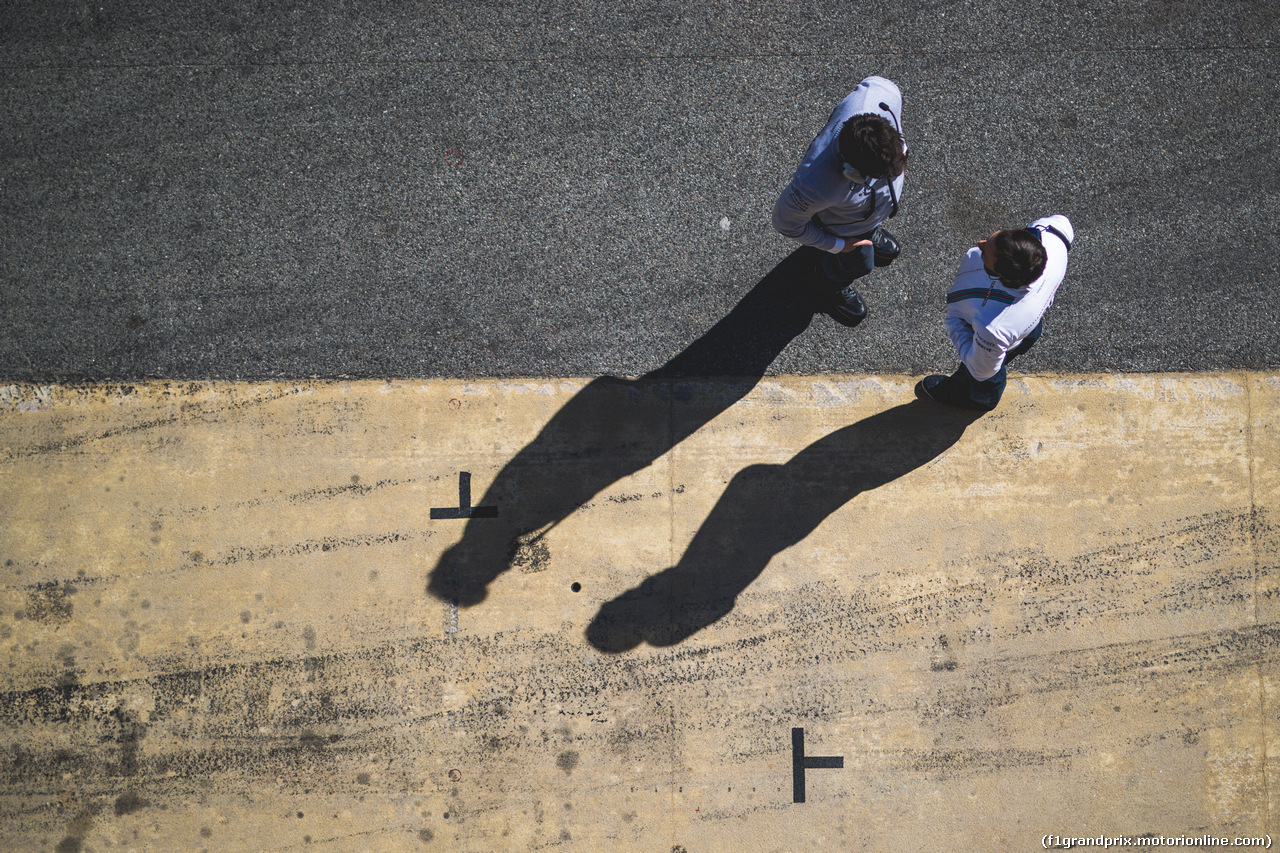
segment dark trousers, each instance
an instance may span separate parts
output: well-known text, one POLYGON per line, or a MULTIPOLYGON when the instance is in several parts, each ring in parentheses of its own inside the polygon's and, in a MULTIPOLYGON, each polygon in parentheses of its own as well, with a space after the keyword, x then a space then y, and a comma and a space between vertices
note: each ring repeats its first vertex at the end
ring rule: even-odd
MULTIPOLYGON (((873 246, 863 246, 856 250, 836 254, 824 253, 819 262, 822 273, 839 289, 842 298, 848 298, 857 292, 852 285, 855 280, 868 274, 875 267, 873 246)), ((848 243, 864 239, 870 239, 870 234, 844 238, 848 243)))
POLYGON ((1043 331, 1042 320, 1019 344, 1008 352, 999 371, 987 380, 976 380, 962 363, 956 372, 937 386, 931 393, 935 400, 949 405, 972 410, 989 411, 995 409, 1001 398, 1007 383, 1007 367, 1014 358, 1029 351, 1039 339, 1043 331))

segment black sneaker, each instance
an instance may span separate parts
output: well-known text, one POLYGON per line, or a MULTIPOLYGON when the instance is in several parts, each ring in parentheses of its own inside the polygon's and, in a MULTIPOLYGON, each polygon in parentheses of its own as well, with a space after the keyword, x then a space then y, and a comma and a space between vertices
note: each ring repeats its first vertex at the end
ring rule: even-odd
POLYGON ((936 374, 925 376, 917 385, 916 390, 918 396, 922 395, 932 401, 942 403, 935 394, 938 388, 948 377, 944 375, 936 374))
POLYGON ((837 295, 837 300, 831 309, 831 315, 839 322, 850 327, 856 326, 865 319, 868 313, 868 308, 856 290, 850 285, 845 288, 849 295, 843 292, 837 295))
POLYGON ((877 267, 888 266, 900 255, 902 248, 900 243, 892 234, 882 227, 877 227, 873 232, 871 238, 874 254, 874 262, 877 267))

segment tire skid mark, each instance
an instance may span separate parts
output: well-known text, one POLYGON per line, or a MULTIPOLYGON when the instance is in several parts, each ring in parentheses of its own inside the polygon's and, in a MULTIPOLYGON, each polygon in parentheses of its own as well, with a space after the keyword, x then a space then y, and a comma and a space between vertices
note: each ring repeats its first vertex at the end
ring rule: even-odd
MULTIPOLYGON (((215 718, 229 713, 238 714, 257 726, 260 706, 275 679, 313 683, 327 672, 367 674, 370 681, 387 689, 384 679, 395 677, 396 670, 415 662, 429 664, 449 657, 452 644, 474 645, 464 640, 435 640, 414 638, 376 646, 360 652, 337 652, 211 664, 195 669, 174 670, 132 679, 111 680, 59 687, 38 687, 25 690, 0 692, 0 718, 17 723, 58 722, 89 718, 114 702, 113 696, 142 695, 155 703, 154 719, 161 719, 180 709, 191 707, 195 697, 207 697, 207 704, 200 706, 215 718)), ((429 678, 429 684, 443 680, 443 676, 429 678)), ((361 710, 355 716, 370 716, 361 710)))
MULTIPOLYGON (((845 603, 819 587, 808 589, 798 598, 777 603, 781 613, 773 612, 762 618, 729 616, 753 632, 750 636, 688 650, 676 646, 669 664, 678 680, 685 677, 683 669, 691 669, 690 678, 712 677, 692 655, 717 658, 738 677, 747 677, 751 668, 741 653, 763 645, 781 642, 797 628, 812 637, 814 655, 827 663, 859 661, 873 654, 896 652, 918 646, 946 622, 990 622, 991 602, 1007 592, 976 583, 952 586, 937 592, 897 598, 894 591, 904 585, 884 582, 860 591, 845 603), (821 608, 796 602, 823 600, 821 608)), ((1148 595, 1146 586, 1131 584, 1119 593, 1100 596, 1092 585, 1078 591, 1073 584, 1055 584, 1052 593, 1022 593, 1018 604, 1024 618, 998 626, 984 627, 978 635, 956 634, 950 640, 957 648, 1027 634, 1071 628, 1079 620, 1104 616, 1123 623, 1151 612, 1185 612, 1201 606, 1237 603, 1250 581, 1249 567, 1235 566, 1156 587, 1160 594, 1148 595)), ((311 540, 284 546, 237 550, 216 557, 203 565, 223 566, 238 562, 292 557, 346 547, 370 547, 432 536, 432 530, 347 538, 311 540)), ((1131 571, 1144 578, 1161 559, 1159 550, 1177 546, 1162 540, 1145 539, 1134 546, 1151 548, 1152 554, 1126 548, 1129 568, 1106 567, 1107 577, 1117 582, 1131 571)), ((1061 577, 1093 579, 1099 574, 1088 563, 1098 554, 1113 555, 1113 548, 1080 557, 1059 573, 1061 577)), ((995 577, 1026 577, 1009 554, 996 559, 995 577)), ((555 660, 552 646, 528 650, 534 660, 555 660)), ((555 663, 534 674, 542 684, 557 671, 555 663)), ((755 666, 756 673, 772 671, 775 664, 769 661, 755 666)), ((27 588, 32 595, 48 585, 39 581, 27 588)), ((1026 562, 1037 563, 1044 572, 1042 556, 1033 554, 1026 562)), ((1201 529, 1195 522, 1182 529, 1201 529)), ((714 678, 728 677, 729 672, 720 672, 714 678)), ((904 571, 895 577, 904 579, 910 576, 904 571)), ((81 579, 81 584, 102 579, 81 579)), ((1261 594, 1274 596, 1270 588, 1261 594)))
MULTIPOLYGON (((826 669, 834 663, 858 661, 873 654, 894 653, 921 646, 937 625, 969 613, 987 614, 986 606, 978 607, 988 595, 953 598, 946 592, 825 617, 817 622, 804 623, 796 613, 782 613, 777 619, 792 626, 735 642, 714 644, 693 653, 679 648, 653 673, 628 671, 638 688, 659 689, 665 681, 687 684, 710 680, 731 682, 751 676, 762 679, 774 666, 751 666, 734 653, 761 644, 780 643, 797 630, 806 636, 806 661, 774 662, 781 669, 826 669), (861 617, 865 621, 850 632, 850 624, 861 617), (919 628, 903 635, 900 629, 919 628)), ((1081 675, 1056 679, 1044 690, 1100 679, 1105 669, 1094 660, 1100 651, 1114 652, 1127 646, 1089 648, 1081 652, 1055 652, 1051 657, 1035 656, 1024 674, 1024 684, 1040 684, 1045 680, 1039 673, 1067 663, 1081 675)), ((1239 647, 1243 642, 1264 649, 1275 648, 1275 626, 1224 630, 1212 643, 1239 647)), ((1194 671, 1196 667, 1187 662, 1186 640, 1173 639, 1148 641, 1139 647, 1180 671, 1194 671)), ((1211 669, 1229 669, 1261 662, 1260 652, 1245 656, 1235 663, 1205 653, 1199 665, 1211 669)), ((588 698, 596 692, 589 683, 567 688, 545 698, 555 701, 588 698)), ((529 679, 534 683, 549 683, 557 667, 535 666, 516 674, 517 680, 529 679)), ((1009 657, 968 670, 969 678, 986 678, 985 666, 997 671, 1009 664, 1009 657)), ((987 629, 981 639, 960 636, 951 641, 957 644, 990 642, 1002 631, 987 629)), ((1149 676, 1151 668, 1126 662, 1122 668, 1128 675, 1149 676)), ((1114 615, 1114 603, 1102 603, 1099 609, 1114 615)), ((1060 620, 1050 628, 1065 628, 1060 620)))
POLYGON ((297 849, 315 849, 317 845, 333 844, 354 839, 380 837, 385 834, 385 830, 367 830, 369 831, 345 833, 318 838, 312 837, 302 844, 293 844, 278 848, 282 850, 297 849))
MULTIPOLYGON (((217 776, 221 788, 234 787, 234 780, 242 777, 245 790, 253 786, 246 776, 263 773, 294 780, 296 787, 312 786, 315 773, 326 772, 343 761, 358 760, 365 754, 404 748, 406 738, 366 738, 319 734, 306 730, 290 736, 222 739, 234 745, 160 747, 147 757, 138 775, 126 777, 111 772, 109 761, 101 760, 93 751, 75 752, 63 749, 61 756, 53 760, 28 755, 0 771, 0 795, 30 795, 57 791, 57 783, 69 773, 80 778, 76 784, 82 794, 99 795, 119 791, 126 778, 129 786, 140 790, 186 782, 204 788, 210 777, 217 776), (37 787, 42 783, 52 786, 47 789, 37 787)), ((86 742, 93 736, 87 732, 82 737, 86 742)))
MULTIPOLYGON (((213 722, 200 722, 199 727, 224 728, 231 716, 237 726, 281 725, 378 719, 400 696, 388 683, 406 670, 413 674, 415 689, 456 679, 469 671, 465 660, 432 670, 431 665, 452 653, 450 644, 467 643, 478 656, 484 654, 485 642, 462 638, 451 641, 415 639, 381 645, 361 653, 339 653, 212 665, 199 669, 157 674, 143 678, 0 692, 0 718, 14 725, 67 722, 91 718, 121 695, 145 695, 154 703, 153 722, 166 720, 200 701, 213 722), (268 697, 274 685, 327 683, 330 679, 371 688, 368 692, 346 690, 326 703, 321 715, 292 709, 267 712, 268 697)), ((1262 663, 1280 647, 1280 622, 1262 626, 1201 632, 1158 640, 1129 641, 1073 650, 998 659, 968 666, 963 687, 942 687, 938 693, 953 706, 974 704, 968 697, 994 695, 1002 705, 1009 697, 1175 675, 1239 669, 1262 663)), ((602 661, 586 666, 553 667, 534 664, 486 674, 484 696, 471 698, 465 714, 483 714, 484 704, 518 702, 571 702, 589 699, 615 688, 658 694, 675 686, 686 686, 710 679, 737 682, 737 672, 720 672, 717 659, 709 657, 707 667, 673 668, 671 656, 663 654, 650 659, 602 661)), ((810 652, 807 646, 798 660, 780 659, 782 666, 802 667, 810 652)), ((565 653, 565 643, 547 642, 536 646, 565 653)), ((881 713, 914 707, 882 708, 881 713)))
MULTIPOLYGON (((1031 589, 1016 589, 1021 621, 983 628, 981 641, 1069 628, 1074 621, 1105 616, 1123 621, 1143 618, 1152 612, 1181 613, 1204 607, 1238 604, 1252 596, 1252 561, 1242 557, 1220 568, 1205 565, 1222 561, 1225 553, 1248 544, 1238 538, 1249 526, 1272 529, 1257 512, 1215 512, 1170 523, 1170 533, 1092 551, 1068 561, 1053 561, 1040 552, 1005 553, 951 568, 979 574, 984 580, 949 586, 937 592, 901 596, 915 574, 914 567, 887 572, 876 586, 857 590, 845 600, 816 584, 775 603, 777 608, 760 617, 727 616, 758 632, 753 639, 707 644, 700 653, 745 650, 762 643, 778 642, 797 630, 807 635, 825 660, 857 660, 871 654, 897 651, 921 642, 930 628, 946 621, 990 616, 994 603, 1007 599, 1014 585, 1033 583, 1031 589), (1150 584, 1151 576, 1174 565, 1186 575, 1162 584, 1150 584), (1187 540, 1212 534, 1217 546, 1200 542, 1188 549, 1187 540), (822 606, 806 605, 805 601, 823 601, 822 606), (1098 595, 1101 583, 1107 595, 1098 595)), ((674 601, 672 607, 697 610, 697 603, 674 601)), ((980 640, 962 636, 955 638, 961 644, 980 640)), ((683 654, 677 646, 676 661, 683 654)))
POLYGON ((1275 531, 1260 511, 1213 513, 1184 520, 1165 534, 1088 552, 1067 561, 1055 561, 1041 553, 995 555, 988 560, 1002 587, 1021 582, 1031 586, 1019 589, 1021 608, 1030 614, 1019 629, 1021 633, 1044 630, 1076 617, 1094 616, 1106 613, 1122 619, 1138 618, 1154 611, 1165 613, 1185 612, 1203 606, 1237 603, 1253 598, 1254 568, 1247 537, 1249 530, 1275 531), (1184 573, 1226 560, 1226 566, 1154 584, 1152 578, 1174 568, 1184 573), (1124 607, 1117 611, 1115 597, 1125 595, 1124 607), (1109 596, 1099 596, 1100 586, 1109 596))
POLYGON ((30 595, 57 586, 73 591, 77 588, 99 586, 105 589, 117 584, 196 570, 227 567, 242 562, 253 562, 284 559, 318 553, 333 552, 350 548, 368 548, 428 540, 439 531, 427 529, 394 531, 386 533, 347 537, 328 537, 276 546, 270 545, 257 548, 234 548, 210 560, 197 550, 181 551, 184 564, 169 566, 122 574, 64 578, 58 568, 47 563, 32 563, 26 570, 41 569, 48 573, 19 587, 30 595))
POLYGON ((1064 771, 1070 770, 1072 759, 1081 755, 1084 751, 1079 747, 1069 750, 1041 750, 1012 748, 990 749, 981 748, 967 749, 934 749, 930 750, 908 749, 883 753, 884 764, 901 771, 924 772, 945 779, 996 772, 1014 768, 1041 768, 1051 766, 1064 771))
POLYGON ((176 508, 160 507, 153 513, 159 518, 188 517, 225 511, 276 506, 280 504, 302 504, 351 496, 362 498, 382 489, 420 483, 421 478, 400 479, 382 479, 371 484, 355 483, 309 489, 287 495, 248 499, 224 504, 193 506, 176 508))
POLYGON ((185 412, 178 414, 157 418, 138 423, 111 428, 91 435, 81 435, 20 449, 5 447, 1 451, 0 461, 9 462, 50 453, 69 451, 91 443, 186 422, 189 418, 185 412))
POLYGON ((1066 561, 1055 560, 1043 554, 1009 553, 994 554, 984 559, 1001 570, 1005 581, 1029 581, 1049 585, 1059 585, 1078 580, 1101 579, 1109 573, 1108 564, 1130 562, 1159 555, 1167 558, 1156 565, 1186 568, 1212 558, 1221 550, 1232 547, 1247 548, 1249 531, 1275 531, 1277 527, 1265 521, 1263 510, 1223 510, 1166 522, 1161 533, 1084 552, 1066 561), (1199 551, 1198 558, 1191 555, 1192 551, 1199 551))
MULTIPOLYGON (((987 631, 1017 647, 1017 625, 1035 624, 1070 639, 1074 620, 1104 615, 1123 623, 1157 607, 1219 605, 1222 591, 1250 576, 1231 556, 1234 532, 1262 516, 1236 512, 1191 517, 1170 526, 1188 541, 1147 536, 1055 563, 1038 551, 1000 554, 963 567, 983 580, 909 595, 912 566, 880 573, 874 584, 844 595, 822 581, 789 593, 763 616, 730 613, 727 626, 750 635, 700 646, 686 644, 637 656, 583 658, 581 643, 555 634, 509 631, 489 637, 409 638, 366 650, 226 663, 182 671, 166 659, 164 672, 145 678, 0 693, 0 719, 20 735, 24 753, 0 752, 0 790, 28 797, 74 772, 81 796, 118 794, 122 780, 147 799, 178 801, 213 777, 220 792, 251 791, 257 779, 280 777, 285 791, 345 791, 334 768, 352 766, 369 754, 405 754, 433 737, 474 755, 476 762, 525 759, 559 743, 560 726, 571 726, 573 750, 646 762, 679 762, 684 743, 719 736, 736 726, 734 761, 786 760, 780 732, 798 721, 899 718, 946 733, 954 721, 995 720, 1000 708, 1057 692, 1075 696, 1112 688, 1161 684, 1164 695, 1179 695, 1188 676, 1217 678, 1277 658, 1280 624, 1213 630, 1151 640, 1116 642, 1078 649, 968 661, 955 672, 912 671, 922 688, 910 695, 894 693, 887 702, 867 702, 882 674, 877 666, 840 666, 870 655, 907 652, 958 621, 991 625, 993 601, 1018 602, 1023 622, 999 621, 987 631), (103 738, 109 710, 129 695, 144 695, 152 710, 132 777, 108 772, 120 764, 117 745, 103 738), (783 688, 750 709, 707 721, 690 700, 734 694, 761 683, 783 688), (1157 567, 1188 573, 1153 595, 1146 585, 1157 567), (1047 601, 1084 608, 1061 618, 1044 609, 1047 601), (762 647, 778 652, 755 663, 737 652, 762 647), (448 708, 440 697, 448 689, 465 696, 460 706, 448 708), (1040 597, 1019 598, 1019 589, 1039 579, 1040 597), (482 675, 472 670, 481 658, 491 661, 482 675), (1202 533, 1210 540, 1204 548, 1189 541, 1202 533), (803 682, 805 695, 782 695, 803 682)), ((997 774, 1025 766, 1062 774, 1109 742, 1105 733, 1073 750, 1028 747, 922 748, 866 752, 860 760, 878 773, 948 779, 997 774)), ((498 786, 467 805, 470 815, 502 810, 508 790, 498 786)), ((844 784, 829 796, 842 799, 880 783, 874 777, 865 783, 844 784)), ((718 812, 737 816, 762 807, 745 801, 718 812)), ((952 634, 955 647, 985 643, 989 638, 952 634)), ((584 779, 576 796, 607 787, 584 779)), ((1193 738, 1195 733, 1168 730, 1169 737, 1193 738)))
MULTIPOLYGON (((274 390, 250 399, 211 403, 187 402, 181 403, 178 413, 131 424, 110 428, 99 432, 72 436, 38 445, 17 449, 9 447, 0 448, 0 461, 15 461, 45 454, 70 451, 101 441, 173 425, 191 422, 216 422, 220 416, 237 412, 306 393, 311 390, 311 386, 300 386, 291 388, 274 390)), ((171 393, 167 390, 161 393, 167 397, 171 393)))
MULTIPOLYGON (((119 775, 108 728, 124 697, 141 698, 153 708, 147 720, 147 755, 133 758, 133 773, 155 780, 203 779, 211 774, 238 776, 249 784, 253 773, 298 778, 298 786, 315 784, 312 774, 347 756, 359 759, 367 752, 398 753, 423 725, 438 725, 444 712, 428 708, 414 714, 402 711, 403 695, 393 695, 387 685, 406 668, 406 656, 433 659, 443 656, 445 639, 430 643, 409 642, 372 651, 215 666, 140 679, 0 694, 0 716, 26 735, 24 746, 0 753, 0 789, 29 794, 43 780, 53 783, 69 774, 83 776, 79 784, 101 790, 115 789, 119 775), (54 725, 56 743, 37 747, 32 731, 42 725, 54 725), (306 698, 310 691, 321 695, 309 703, 288 702, 291 697, 306 698)), ((439 683, 429 672, 413 671, 413 689, 421 690, 439 683)))
POLYGON ((195 559, 195 552, 183 552, 194 567, 223 567, 246 561, 258 561, 299 556, 319 552, 327 552, 350 548, 363 548, 404 542, 425 540, 436 534, 435 530, 397 532, 351 537, 329 537, 293 543, 283 546, 265 546, 258 548, 234 548, 214 558, 195 559))
MULTIPOLYGON (((931 721, 943 716, 983 715, 992 708, 1008 704, 1026 696, 1145 681, 1180 675, 1230 672, 1253 667, 1273 658, 1280 649, 1280 623, 1268 623, 1261 626, 1203 632, 1164 639, 1123 642, 1076 650, 1001 659, 977 665, 968 671, 965 686, 941 690, 936 704, 924 709, 923 718, 931 721)), ((881 708, 880 713, 905 709, 881 708)))
MULTIPOLYGON (((541 689, 519 673, 499 684, 488 678, 462 708, 407 711, 391 680, 415 681, 415 689, 437 695, 441 687, 466 673, 465 659, 440 668, 450 642, 415 639, 354 653, 222 665, 134 680, 0 695, 0 718, 20 734, 41 723, 58 723, 56 739, 23 738, 24 747, 0 753, 0 793, 31 797, 72 773, 82 797, 118 793, 122 782, 116 744, 104 736, 110 711, 123 695, 147 694, 155 704, 128 784, 149 799, 185 792, 214 778, 222 792, 251 789, 254 778, 280 778, 287 789, 342 790, 342 776, 330 771, 378 755, 394 755, 423 738, 423 729, 468 731, 458 749, 474 752, 477 762, 503 754, 522 755, 545 746, 557 731, 571 732, 575 750, 646 757, 656 745, 701 736, 735 720, 706 721, 690 707, 679 725, 652 716, 682 683, 668 676, 650 687, 615 677, 624 671, 665 670, 671 662, 666 654, 650 661, 568 670, 541 689), (601 706, 597 694, 555 689, 557 685, 590 675, 644 709, 645 727, 635 731, 618 720, 618 706, 601 706), (274 712, 267 707, 273 694, 300 696, 305 688, 333 694, 330 714, 280 705, 274 712), (597 712, 604 716, 600 730, 583 729, 597 712), (200 706, 198 718, 183 710, 200 706)), ((969 688, 942 687, 921 702, 859 709, 865 715, 906 714, 924 722, 984 713, 1023 697, 1064 690, 1074 695, 1109 684, 1239 668, 1275 654, 1280 625, 1257 630, 1206 632, 1159 642, 1123 643, 1072 652, 997 661, 968 675, 969 688)), ((1020 766, 1069 772, 1073 760, 1098 748, 1087 744, 1068 749, 1023 747, 904 749, 865 753, 857 760, 879 773, 926 774, 943 779, 995 774, 1020 766)), ((759 734, 748 748, 734 753, 737 760, 783 753, 777 733, 782 722, 804 718, 805 710, 775 698, 736 722, 759 734)), ((809 714, 843 716, 857 703, 859 678, 832 685, 831 694, 809 698, 809 714)), ((498 790, 472 806, 472 812, 503 800, 498 790)), ((584 783, 580 796, 606 783, 584 783)), ((469 651, 480 655, 485 644, 477 640, 469 651)))
MULTIPOLYGON (((780 642, 797 629, 810 638, 813 652, 827 662, 859 660, 871 655, 895 652, 920 644, 936 626, 956 620, 988 622, 994 604, 1003 593, 1002 584, 968 583, 936 592, 896 598, 891 584, 870 592, 861 591, 845 603, 816 610, 788 601, 777 602, 786 615, 770 614, 769 623, 785 622, 790 628, 772 627, 760 619, 763 631, 748 640, 709 644, 699 653, 719 656, 766 643, 780 642)), ((1097 596, 1095 578, 1099 573, 1086 557, 1064 571, 1066 589, 1042 595, 1026 594, 1018 601, 1022 619, 1002 626, 983 626, 981 638, 959 635, 952 640, 959 645, 1069 628, 1074 621, 1106 616, 1123 621, 1143 618, 1154 608, 1163 613, 1189 611, 1203 607, 1234 603, 1251 594, 1252 567, 1242 564, 1167 585, 1156 595, 1150 595, 1135 582, 1130 591, 1143 596, 1139 602, 1097 596)), ((1125 570, 1141 578, 1149 574, 1144 561, 1157 559, 1162 541, 1147 543, 1154 553, 1134 553, 1133 565, 1125 570)), ((810 588, 797 598, 816 598, 830 595, 810 588)), ((1120 578, 1125 574, 1110 567, 1105 570, 1120 578)), ((674 666, 686 653, 677 651, 674 666)), ((1208 554, 1204 561, 1214 560, 1217 555, 1208 554)))

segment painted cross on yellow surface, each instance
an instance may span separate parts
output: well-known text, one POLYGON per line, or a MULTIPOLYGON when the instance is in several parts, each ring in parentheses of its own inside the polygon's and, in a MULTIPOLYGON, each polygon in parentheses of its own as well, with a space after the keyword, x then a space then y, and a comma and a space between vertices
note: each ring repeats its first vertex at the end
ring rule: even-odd
POLYGON ((448 508, 430 508, 430 519, 465 519, 474 517, 481 518, 498 517, 498 506, 484 506, 472 507, 470 484, 471 474, 467 472, 459 472, 459 506, 448 508))
POLYGON ((793 803, 804 803, 806 799, 805 782, 805 770, 810 769, 843 769, 843 756, 806 756, 804 744, 804 729, 800 727, 792 727, 793 776, 793 803))

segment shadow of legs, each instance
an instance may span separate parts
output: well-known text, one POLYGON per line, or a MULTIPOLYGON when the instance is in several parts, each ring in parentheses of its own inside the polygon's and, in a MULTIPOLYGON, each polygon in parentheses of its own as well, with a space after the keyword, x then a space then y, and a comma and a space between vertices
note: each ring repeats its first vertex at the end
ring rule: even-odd
POLYGON ((498 505, 499 517, 468 519, 461 541, 447 550, 429 576, 427 591, 434 595, 467 607, 483 601, 493 580, 512 567, 537 572, 548 559, 540 536, 607 487, 645 467, 747 394, 786 345, 807 327, 821 300, 811 273, 816 250, 801 248, 791 254, 745 295, 738 305, 709 331, 660 368, 636 380, 596 378, 555 414, 535 439, 505 465, 476 505, 498 505), (692 377, 735 377, 715 398, 700 402, 696 416, 681 418, 674 426, 670 417, 671 379, 692 377))
POLYGON ((739 595, 758 577, 776 554, 805 538, 832 513, 859 494, 892 481, 931 461, 956 443, 978 413, 942 410, 933 403, 916 400, 870 417, 836 431, 809 446, 783 465, 750 465, 734 477, 678 563, 603 606, 585 632, 590 643, 601 651, 617 653, 644 643, 669 647, 730 613, 739 595))

